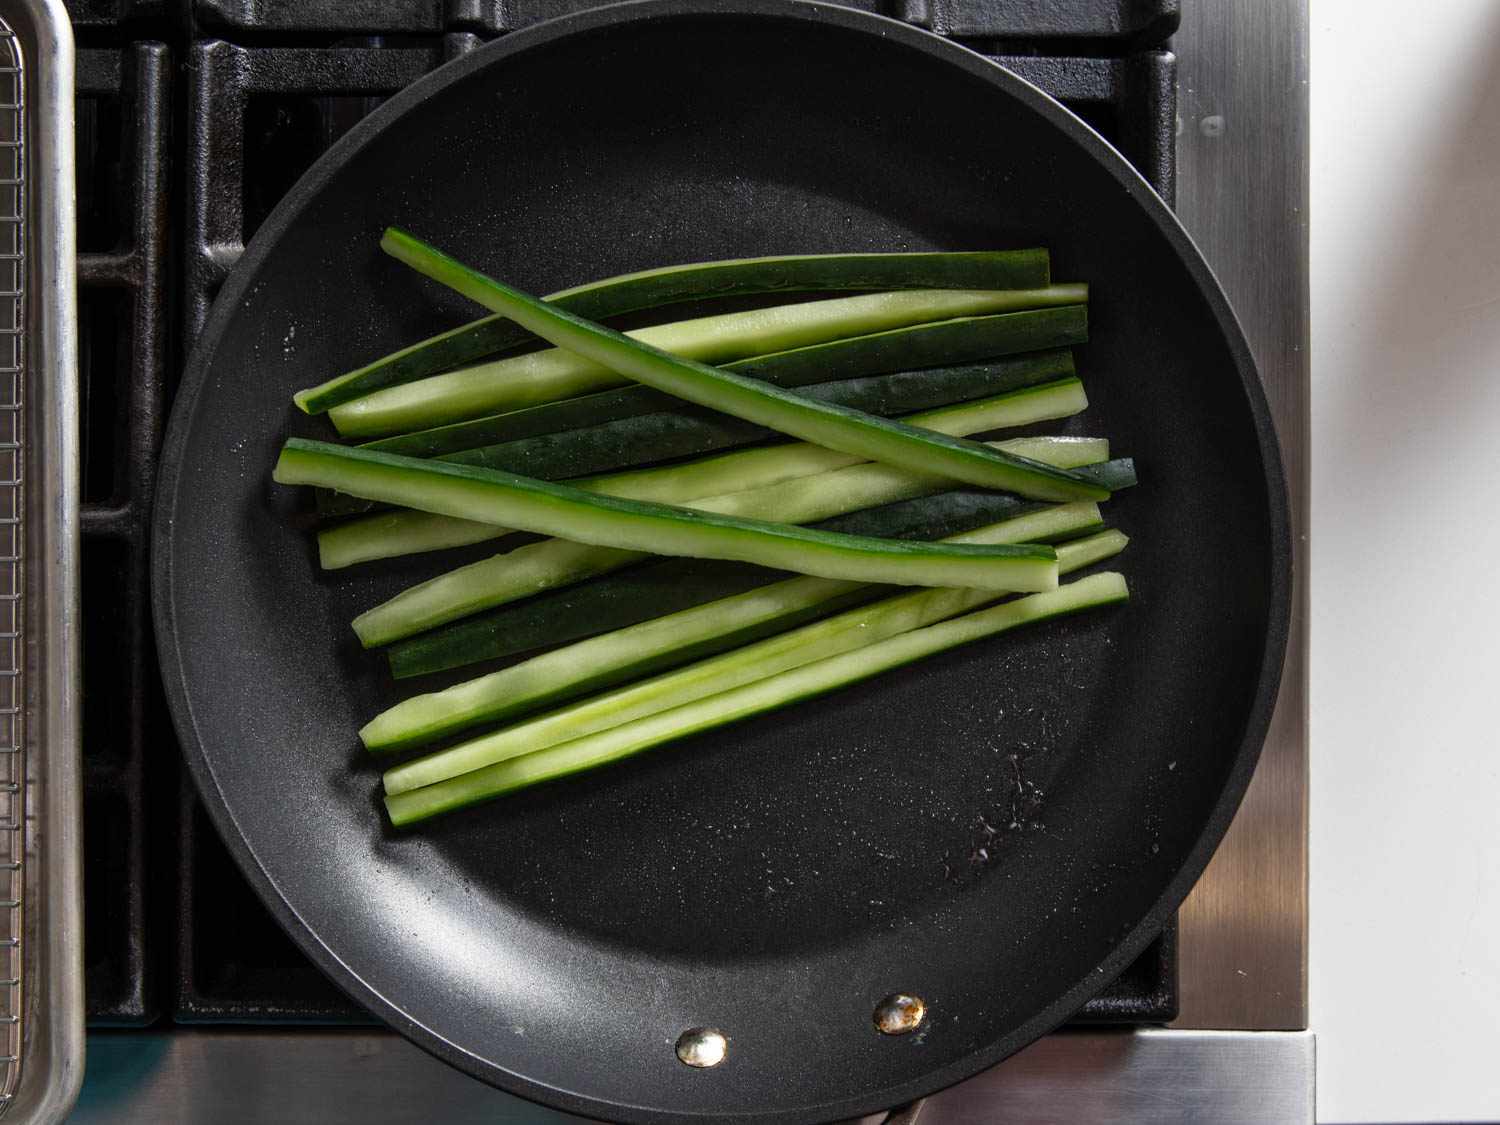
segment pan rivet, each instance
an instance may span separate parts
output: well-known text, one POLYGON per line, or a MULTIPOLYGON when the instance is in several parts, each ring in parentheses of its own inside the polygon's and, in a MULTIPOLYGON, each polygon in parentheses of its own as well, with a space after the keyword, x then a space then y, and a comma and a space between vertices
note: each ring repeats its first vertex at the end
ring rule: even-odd
POLYGON ((695 1027, 684 1031, 676 1041, 676 1055, 682 1063, 697 1068, 712 1068, 722 1063, 727 1056, 728 1040, 719 1030, 706 1027, 695 1027))
POLYGON ((924 1020, 926 1013, 926 1004, 920 997, 903 993, 893 993, 879 1002, 874 1011, 874 1024, 880 1032, 887 1035, 903 1035, 916 1030, 924 1020))

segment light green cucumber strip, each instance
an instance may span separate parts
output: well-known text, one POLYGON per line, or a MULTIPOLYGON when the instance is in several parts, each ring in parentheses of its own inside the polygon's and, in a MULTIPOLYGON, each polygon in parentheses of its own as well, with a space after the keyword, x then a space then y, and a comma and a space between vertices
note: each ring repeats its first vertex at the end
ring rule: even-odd
MULTIPOLYGON (((383 645, 479 611, 615 570, 658 552, 599 547, 558 538, 536 542, 455 569, 411 587, 356 617, 351 624, 364 647, 383 645)), ((811 477, 797 478, 761 488, 687 501, 688 509, 756 520, 776 520, 791 524, 811 523, 837 515, 945 490, 950 483, 944 478, 867 462, 811 477)), ((1049 453, 1067 458, 1095 456, 1096 450, 1069 444, 1049 453)))
MULTIPOLYGON (((909 326, 964 317, 1076 304, 1086 301, 1086 286, 1062 285, 1033 290, 910 290, 836 298, 715 315, 637 329, 623 335, 659 350, 704 363, 720 363, 909 326)), ((631 380, 603 363, 558 347, 463 368, 382 389, 333 407, 328 414, 341 436, 361 438, 397 434, 556 401, 626 384, 631 380)))
POLYGON ((1029 499, 1056 501, 1106 499, 1109 493, 1084 477, 986 447, 980 443, 942 435, 799 394, 764 381, 688 359, 577 316, 471 270, 403 231, 387 229, 381 247, 403 262, 496 311, 556 345, 643 384, 685 400, 819 445, 898 467, 941 474, 973 486, 1011 491, 1029 499))
POLYGON ((847 535, 718 513, 588 493, 568 486, 477 467, 404 457, 293 437, 285 443, 273 475, 279 483, 331 487, 363 498, 468 518, 480 516, 540 534, 560 536, 575 543, 690 557, 727 559, 824 577, 924 586, 951 585, 1026 591, 1056 587, 1056 561, 1050 548, 1031 546, 986 547, 898 541, 847 535))
MULTIPOLYGON (((411 697, 380 713, 358 732, 365 746, 375 752, 393 751, 436 740, 481 723, 495 722, 632 677, 633 670, 658 664, 668 653, 694 650, 718 638, 742 635, 752 630, 772 632, 777 621, 798 622, 813 608, 866 588, 857 583, 806 577, 783 581, 590 638, 441 690, 411 697)), ((1077 502, 1038 510, 963 535, 961 541, 987 544, 1041 542, 1100 526, 1099 507, 1092 502, 1077 502)), ((1077 553, 1059 551, 1060 561, 1077 553)))
POLYGON ((1063 586, 1054 591, 1024 597, 896 635, 852 651, 846 651, 654 713, 425 786, 385 796, 386 808, 394 826, 407 826, 429 817, 536 784, 617 761, 649 748, 829 692, 954 647, 1025 625, 1128 599, 1128 589, 1122 575, 1106 571, 1063 586))
MULTIPOLYGON (((588 492, 681 504, 702 497, 751 489, 860 463, 861 458, 806 443, 793 443, 715 455, 684 464, 612 474, 568 482, 588 492)), ((320 565, 325 569, 337 569, 358 563, 486 541, 512 533, 512 529, 410 511, 381 513, 341 523, 318 533, 320 565)), ((962 436, 1076 415, 1088 406, 1081 381, 1070 378, 1032 388, 910 415, 906 422, 942 433, 962 436)), ((1049 444, 1028 442, 1019 447, 999 446, 1026 457, 1057 464, 1046 456, 1049 444)))

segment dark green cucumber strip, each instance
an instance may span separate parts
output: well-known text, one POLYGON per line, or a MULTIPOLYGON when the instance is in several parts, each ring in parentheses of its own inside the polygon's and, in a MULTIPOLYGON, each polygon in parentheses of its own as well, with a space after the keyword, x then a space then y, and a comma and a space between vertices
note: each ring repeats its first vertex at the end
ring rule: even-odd
MULTIPOLYGON (((549 295, 545 300, 580 315, 600 319, 702 299, 794 292, 882 291, 914 288, 1029 289, 1044 287, 1050 283, 1049 255, 1042 248, 1005 251, 802 255, 701 262, 636 272, 584 284, 549 295)), ((537 341, 535 337, 502 315, 491 315, 414 344, 293 396, 299 408, 312 415, 377 389, 417 379, 537 341)))
POLYGON ((925 544, 837 535, 793 526, 587 493, 571 487, 475 467, 415 459, 293 438, 285 444, 274 471, 277 482, 332 487, 386 502, 461 518, 492 521, 581 544, 750 562, 824 577, 927 586, 947 585, 1006 590, 1050 589, 1056 586, 1056 555, 1046 547, 925 544))
MULTIPOLYGON (((701 498, 764 487, 787 480, 824 473, 858 463, 855 457, 803 442, 758 447, 660 467, 586 478, 568 482, 583 491, 690 506, 701 498)), ((318 531, 320 563, 326 569, 497 539, 511 533, 512 529, 413 511, 389 511, 367 516, 318 531)), ((908 422, 944 433, 964 435, 1075 415, 1086 408, 1087 400, 1080 380, 1070 379, 908 416, 908 422)), ((1106 459, 1108 444, 1101 439, 1039 438, 1002 441, 998 446, 1044 463, 1067 467, 1106 459)))
MULTIPOLYGON (((435 453, 423 443, 394 439, 366 444, 366 448, 412 456, 426 456, 501 469, 548 480, 567 479, 738 447, 777 436, 773 431, 707 409, 679 404, 679 408, 629 416, 557 432, 540 433, 469 449, 435 453)), ((850 378, 804 387, 804 395, 882 415, 897 415, 1023 389, 1075 375, 1070 351, 1058 350, 975 364, 850 378)), ((373 503, 322 490, 317 493, 318 511, 326 517, 352 515, 374 509, 373 503)), ((585 397, 596 398, 641 392, 671 403, 670 397, 643 387, 585 397)), ((586 401, 576 398, 495 418, 510 418, 586 401)))
MULTIPOLYGON (((715 364, 925 323, 1030 309, 1084 304, 1088 287, 1074 284, 1035 290, 908 290, 839 297, 696 318, 630 330, 625 337, 698 362, 715 364)), ((609 366, 571 350, 554 347, 503 358, 380 390, 332 408, 327 415, 341 435, 358 438, 377 437, 528 407, 629 384, 632 379, 609 366)))
POLYGON ((886 638, 882 641, 771 675, 692 702, 481 768, 441 782, 384 798, 393 825, 407 826, 436 815, 559 777, 611 763, 655 746, 827 693, 934 654, 1025 625, 1127 600, 1128 592, 1124 577, 1114 572, 1102 572, 1045 593, 1020 598, 886 638))
MULTIPOLYGON (((789 578, 789 574, 741 564, 662 558, 574 586, 557 589, 451 623, 392 645, 386 650, 392 674, 399 679, 425 675, 488 660, 510 658, 539 649, 566 644, 789 578)), ((1008 495, 979 490, 955 490, 850 513, 812 525, 818 529, 888 538, 939 539, 1035 510, 1039 505, 1008 495)), ((1133 461, 1124 458, 1086 469, 1114 491, 1135 485, 1133 461)))
MULTIPOLYGON (((1022 371, 1041 366, 1036 381, 1075 375, 1068 346, 1084 342, 1087 335, 1085 306, 1062 307, 944 321, 833 341, 728 363, 724 367, 786 387, 803 387, 863 377, 1019 355, 1022 371)), ((680 412, 691 418, 715 414, 650 388, 633 385, 368 442, 367 447, 410 456, 436 456, 665 411, 680 412)))
MULTIPOLYGON (((361 729, 360 738, 372 752, 387 752, 431 742, 481 724, 497 722, 740 645, 757 636, 782 633, 810 619, 826 617, 849 604, 890 593, 890 589, 837 580, 799 577, 654 619, 543 654, 522 663, 438 691, 408 698, 383 711, 361 729)), ((1072 536, 1101 525, 1098 506, 1090 501, 1052 506, 964 536, 961 541, 991 544, 1049 541, 1060 536, 1072 536)))
POLYGON ((439 281, 503 314, 558 346, 648 386, 819 445, 913 471, 936 473, 967 484, 1011 491, 1030 498, 1058 501, 1107 499, 1109 494, 1072 473, 994 450, 976 442, 925 432, 896 422, 814 400, 765 382, 675 355, 552 306, 472 270, 404 232, 391 227, 381 241, 386 251, 439 281))

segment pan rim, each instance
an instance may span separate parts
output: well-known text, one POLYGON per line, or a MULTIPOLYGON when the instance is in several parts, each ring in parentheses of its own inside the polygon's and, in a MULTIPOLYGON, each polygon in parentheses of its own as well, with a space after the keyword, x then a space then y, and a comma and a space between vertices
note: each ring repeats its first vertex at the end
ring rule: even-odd
POLYGON ((739 1120, 809 1122, 860 1116, 924 1097, 992 1066, 1059 1025, 1139 955, 1173 915, 1215 853, 1247 789, 1271 722, 1287 647, 1292 605, 1292 544, 1288 497, 1278 442, 1258 372, 1240 325, 1215 277, 1174 214, 1133 167, 1098 134, 1055 100, 994 62, 940 36, 882 16, 811 0, 635 0, 556 18, 507 35, 435 70, 400 91, 341 138, 301 177, 260 226, 216 300, 183 374, 162 448, 151 541, 153 618, 166 698, 189 770, 214 825, 260 898, 302 951, 356 1001, 431 1054, 494 1086, 563 1111, 627 1121, 705 1121, 726 1115, 670 1112, 603 1099, 541 1082, 471 1053, 394 1005, 364 980, 305 922, 251 849, 218 783, 199 737, 173 627, 171 535, 186 443, 219 341, 255 277, 294 219, 353 155, 409 110, 481 70, 571 35, 617 25, 696 17, 763 18, 824 24, 896 43, 952 65, 1023 103, 1093 156, 1142 209, 1198 286, 1231 354, 1251 415, 1262 465, 1271 542, 1268 626, 1254 696, 1224 787, 1192 849, 1156 901, 1099 967, 1031 1019, 991 1043, 921 1077, 840 1100, 735 1115, 739 1120))

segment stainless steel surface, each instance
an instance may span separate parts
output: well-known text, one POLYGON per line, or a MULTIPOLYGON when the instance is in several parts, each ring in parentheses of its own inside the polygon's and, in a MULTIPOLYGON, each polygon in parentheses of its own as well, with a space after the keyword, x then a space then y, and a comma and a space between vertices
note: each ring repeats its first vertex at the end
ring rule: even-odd
POLYGON ((63 1118, 77 1095, 83 1068, 83 1027, 78 696, 78 483, 74 289, 73 48, 68 22, 57 0, 8 0, 0 5, 5 31, 0 53, 0 927, 0 1024, 7 1036, 0 1106, 9 1121, 50 1122, 63 1118))
POLYGON ((689 1066, 697 1068, 711 1068, 720 1065, 728 1055, 728 1039, 715 1028, 698 1027, 686 1030, 678 1038, 675 1049, 679 1060, 689 1066))
MULTIPOLYGON (((1313 1120, 1314 1039, 1302 1031, 1200 1031, 1180 1028, 1300 1029, 1306 1026, 1306 564, 1308 390, 1306 265, 1306 0, 1193 0, 1173 45, 1180 59, 1178 213, 1224 282, 1258 358, 1282 441, 1299 550, 1294 621, 1282 692, 1260 768, 1230 834, 1181 914, 1182 1015, 1174 1029, 1057 1033, 980 1076, 896 1114, 905 1125, 1015 1122, 1200 1122, 1289 1125, 1313 1120)), ((78 1122, 548 1122, 575 1121, 471 1081, 387 1032, 177 1031, 170 1034, 99 1033, 89 1037, 90 1078, 73 1119, 78 1122)))
POLYGON ((30 683, 24 669, 24 538, 26 525, 23 410, 27 399, 25 384, 27 270, 26 165, 26 61, 14 32, 0 19, 0 1052, 0 1114, 10 1109, 21 1071, 22 1036, 31 1023, 23 1017, 23 973, 30 949, 23 941, 26 869, 22 829, 27 795, 23 694, 30 683))
MULTIPOLYGON (((559 1125, 579 1121, 485 1087, 433 1059, 394 1035, 375 1032, 179 1030, 172 1033, 98 1033, 89 1036, 90 1081, 71 1120, 76 1125, 118 1125, 123 1122, 234 1125, 346 1122, 522 1125, 559 1125)), ((989 1072, 904 1111, 901 1121, 933 1125, 1053 1125, 1095 1125, 1106 1122, 1212 1122, 1216 1125, 1295 1125, 1313 1120, 1313 1039, 1309 1033, 1233 1033, 1113 1030, 1063 1033, 1046 1038, 989 1072)))
POLYGON ((1180 914, 1180 1027, 1235 1029, 1299 1029, 1307 1027, 1307 559, 1309 403, 1307 242, 1308 136, 1307 0, 1197 0, 1184 7, 1182 27, 1172 44, 1179 57, 1178 214, 1223 283, 1256 355, 1279 434, 1290 490, 1296 550, 1293 619, 1281 692, 1258 770, 1231 830, 1180 914))
POLYGON ((1314 1121, 1314 1040, 1310 1033, 1174 1031, 1148 1028, 1131 1032, 1066 1032, 1047 1037, 1000 1066, 923 1102, 921 1125, 996 1125, 1005 1121, 1031 1125, 1097 1125, 1104 1122, 1183 1123, 1226 1125, 1292 1125, 1314 1121))

